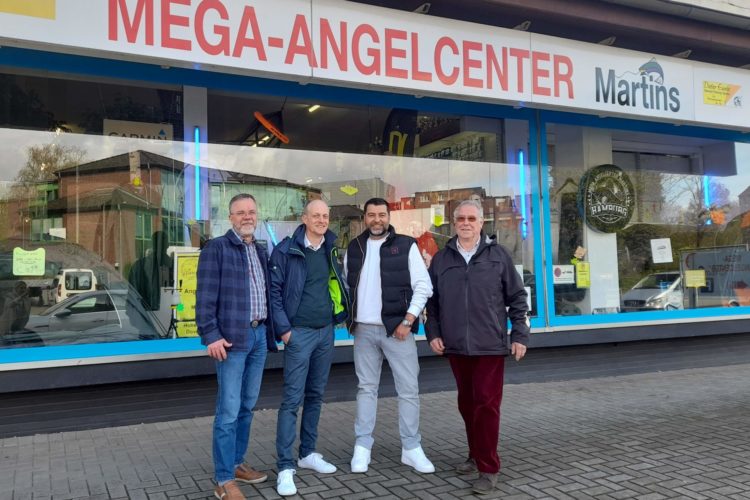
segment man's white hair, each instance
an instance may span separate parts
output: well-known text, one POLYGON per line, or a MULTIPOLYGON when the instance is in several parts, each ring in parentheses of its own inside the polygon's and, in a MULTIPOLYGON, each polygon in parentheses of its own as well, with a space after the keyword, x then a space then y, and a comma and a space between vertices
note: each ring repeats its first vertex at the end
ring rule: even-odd
POLYGON ((476 208, 478 212, 479 217, 483 219, 483 208, 480 202, 474 200, 468 199, 470 200, 465 200, 460 202, 454 210, 453 216, 454 220, 457 216, 460 209, 465 206, 470 206, 476 208))

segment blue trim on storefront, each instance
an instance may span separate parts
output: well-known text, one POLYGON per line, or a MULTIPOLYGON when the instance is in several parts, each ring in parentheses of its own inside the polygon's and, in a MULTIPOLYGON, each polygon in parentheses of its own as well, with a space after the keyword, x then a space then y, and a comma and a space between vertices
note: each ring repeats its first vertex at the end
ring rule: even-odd
MULTIPOLYGON (((550 213, 551 209, 549 199, 549 164, 546 143, 546 123, 541 118, 541 111, 539 114, 539 134, 545 146, 540 149, 540 160, 542 168, 540 168, 540 183, 543 187, 542 210, 545 214, 550 213)), ((543 255, 551 256, 546 261, 543 270, 546 279, 545 283, 552 287, 553 279, 552 245, 551 230, 551 221, 549 217, 544 217, 543 223, 544 234, 548 236, 545 238, 543 255)), ((553 293, 545 294, 546 306, 551 322, 555 317, 554 297, 553 293)))
MULTIPOLYGON (((0 349, 0 364, 34 362, 41 361, 79 359, 101 357, 145 355, 195 351, 202 351, 206 349, 201 343, 199 338, 185 338, 92 344, 49 346, 0 349)), ((335 341, 353 340, 346 328, 336 328, 335 333, 335 341)), ((424 335, 423 325, 420 326, 419 334, 424 335)))
POLYGON ((544 209, 540 205, 540 184, 537 180, 542 170, 538 159, 544 159, 544 155, 540 155, 540 146, 538 138, 543 136, 540 131, 544 130, 543 125, 537 118, 539 114, 535 113, 533 118, 529 122, 529 149, 528 162, 530 170, 530 180, 532 204, 532 219, 533 223, 531 228, 534 240, 534 268, 536 299, 535 304, 536 316, 531 318, 530 323, 532 328, 544 328, 546 324, 546 315, 542 297, 547 295, 542 293, 540 286, 543 282, 539 279, 544 271, 542 255, 542 244, 539 230, 533 230, 542 226, 544 209))

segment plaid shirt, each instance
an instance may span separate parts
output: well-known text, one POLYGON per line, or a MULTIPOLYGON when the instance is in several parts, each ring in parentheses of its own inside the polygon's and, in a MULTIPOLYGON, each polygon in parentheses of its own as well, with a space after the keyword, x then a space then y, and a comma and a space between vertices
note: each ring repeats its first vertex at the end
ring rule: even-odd
POLYGON ((266 283, 262 264, 261 264, 255 244, 245 242, 235 231, 235 235, 243 242, 246 251, 248 262, 248 269, 250 292, 250 302, 253 320, 265 320, 267 316, 266 283))
MULTIPOLYGON (((249 350, 251 343, 252 319, 268 318, 267 306, 255 310, 251 300, 251 277, 249 277, 250 261, 249 251, 233 230, 229 230, 225 235, 209 241, 201 251, 197 270, 196 321, 202 342, 204 346, 223 338, 233 344, 233 350, 249 350)), ((253 245, 261 269, 263 284, 262 293, 267 294, 268 273, 265 264, 269 258, 264 248, 258 245, 253 245)), ((273 322, 266 321, 268 350, 276 350, 276 345, 273 339, 273 322)), ((266 294, 264 303, 268 304, 268 298, 266 294)))

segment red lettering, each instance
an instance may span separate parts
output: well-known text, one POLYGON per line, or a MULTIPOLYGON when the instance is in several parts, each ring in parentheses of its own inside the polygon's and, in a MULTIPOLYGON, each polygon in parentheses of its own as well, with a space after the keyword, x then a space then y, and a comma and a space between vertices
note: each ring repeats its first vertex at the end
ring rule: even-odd
POLYGON ((550 61, 550 54, 541 52, 534 51, 531 58, 532 64, 532 93, 536 95, 549 96, 551 95, 551 89, 548 87, 542 86, 541 81, 549 78, 550 73, 548 69, 544 69, 540 67, 540 61, 550 61))
POLYGON ((367 50, 367 54, 371 59, 370 64, 365 64, 361 58, 360 49, 360 43, 361 39, 364 35, 368 35, 374 44, 379 44, 379 38, 377 33, 373 27, 366 24, 357 27, 353 33, 352 42, 352 53, 355 66, 360 73, 364 75, 380 74, 380 55, 378 49, 370 46, 367 50))
POLYGON ((262 40, 260 31, 254 8, 246 5, 243 14, 232 54, 233 57, 240 58, 245 47, 252 48, 256 50, 259 61, 266 61, 267 59, 264 46, 262 40), (251 31, 252 35, 250 38, 247 37, 248 29, 251 31))
POLYGON ((508 48, 503 46, 501 50, 502 62, 498 61, 494 48, 490 45, 486 45, 487 55, 487 88, 492 90, 496 74, 501 91, 508 91, 508 48))
POLYGON ((571 59, 566 56, 559 55, 555 55, 553 59, 555 90, 555 97, 560 97, 560 87, 562 83, 566 83, 568 91, 568 99, 574 99, 574 91, 572 82, 573 66, 571 59), (566 69, 563 71, 563 67, 566 69))
POLYGON ((290 39, 290 43, 285 60, 285 64, 292 64, 295 56, 300 55, 306 56, 308 61, 308 65, 313 68, 317 67, 317 63, 309 30, 307 25, 307 21, 304 15, 298 14, 295 18, 290 39), (301 43, 298 39, 302 39, 301 43))
POLYGON ((470 57, 470 52, 475 51, 481 51, 482 46, 479 42, 463 41, 463 82, 464 86, 469 87, 481 88, 483 84, 482 79, 471 78, 470 74, 470 70, 476 68, 481 68, 481 61, 470 57))
POLYGON ((419 49, 418 34, 415 32, 411 32, 411 60, 412 80, 432 82, 432 73, 421 71, 418 67, 419 49))
POLYGON ((229 41, 230 32, 228 26, 214 26, 213 32, 220 37, 218 44, 211 44, 207 39, 205 35, 205 16, 209 10, 215 10, 223 21, 227 21, 229 17, 226 9, 220 0, 204 0, 197 6, 195 18, 196 30, 196 38, 199 45, 207 54, 214 55, 220 55, 218 54, 228 55, 230 50, 229 41))
POLYGON ((442 55, 443 49, 447 47, 452 51, 453 55, 458 55, 458 48, 455 42, 451 38, 444 36, 439 39, 435 47, 434 60, 435 71, 442 84, 451 85, 457 81, 459 74, 458 68, 454 67, 452 72, 450 74, 446 74, 443 70, 442 63, 442 55))
POLYGON ((189 6, 191 0, 161 0, 161 29, 162 47, 190 51, 192 46, 190 40, 181 39, 172 37, 171 32, 171 27, 176 26, 189 27, 190 21, 187 16, 182 16, 171 14, 171 8, 173 3, 189 6))
POLYGON ((509 52, 511 57, 516 58, 517 62, 517 92, 524 92, 523 69, 523 60, 529 58, 530 54, 528 50, 519 49, 515 48, 511 48, 509 52))
POLYGON ((127 9, 126 0, 109 0, 108 8, 108 26, 109 30, 108 34, 109 40, 118 41, 118 12, 122 15, 123 25, 127 41, 132 44, 136 42, 142 18, 145 12, 146 19, 145 24, 145 43, 148 45, 154 45, 154 23, 153 0, 138 0, 132 20, 127 9))
POLYGON ((408 78, 408 74, 407 70, 394 68, 393 63, 393 59, 405 59, 407 54, 405 49, 400 49, 393 47, 393 40, 407 40, 407 32, 402 30, 385 29, 385 75, 391 77, 407 79, 408 78))
POLYGON ((348 71, 347 46, 347 22, 341 21, 339 25, 339 35, 340 45, 338 45, 328 20, 321 18, 320 25, 320 39, 321 61, 321 68, 325 69, 328 68, 328 51, 329 43, 338 67, 342 71, 348 71))

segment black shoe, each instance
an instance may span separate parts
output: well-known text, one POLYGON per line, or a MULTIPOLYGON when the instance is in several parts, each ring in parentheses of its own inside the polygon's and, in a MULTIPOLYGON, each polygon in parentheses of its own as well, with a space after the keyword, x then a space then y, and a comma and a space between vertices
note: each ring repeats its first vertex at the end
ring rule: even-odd
POLYGON ((495 488, 497 482, 498 474, 486 473, 480 472, 479 477, 474 483, 472 488, 475 493, 480 494, 488 494, 492 492, 495 488))

